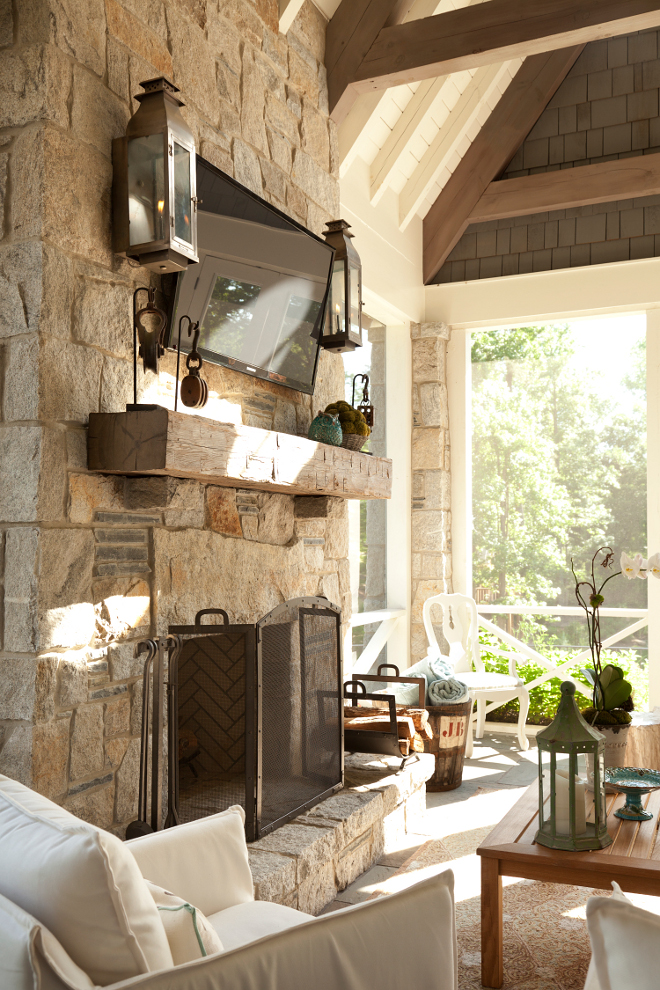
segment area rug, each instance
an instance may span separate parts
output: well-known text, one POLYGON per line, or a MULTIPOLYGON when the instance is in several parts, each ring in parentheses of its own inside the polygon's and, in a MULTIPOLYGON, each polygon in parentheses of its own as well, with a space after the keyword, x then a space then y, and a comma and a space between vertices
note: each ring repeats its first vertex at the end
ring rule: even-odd
MULTIPOLYGON (((586 924, 585 905, 591 895, 603 891, 515 879, 503 888, 504 937, 504 986, 517 990, 583 990, 590 958, 590 948, 586 924)), ((440 839, 431 839, 416 851, 388 883, 388 891, 434 873, 443 866, 456 869, 456 917, 459 958, 458 990, 480 990, 481 941, 479 896, 462 896, 473 892, 480 861, 473 853, 491 829, 487 827, 440 839)))
MULTIPOLYGON (((504 987, 519 990, 583 990, 591 953, 586 924, 585 905, 591 894, 604 892, 580 887, 504 878, 503 901, 504 927, 504 987)), ((446 868, 454 869, 455 880, 457 937, 459 954, 458 990, 480 990, 481 939, 480 922, 480 859, 475 854, 477 847, 492 829, 492 825, 470 829, 468 817, 463 831, 431 839, 417 849, 372 897, 394 892, 446 868)), ((480 788, 478 794, 487 795, 490 789, 480 788)))

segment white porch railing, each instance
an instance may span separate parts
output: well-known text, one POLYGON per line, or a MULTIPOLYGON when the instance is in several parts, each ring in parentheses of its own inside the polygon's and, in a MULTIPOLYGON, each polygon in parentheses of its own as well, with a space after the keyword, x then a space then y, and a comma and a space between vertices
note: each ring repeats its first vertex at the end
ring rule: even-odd
MULTIPOLYGON (((506 650, 488 646, 488 651, 505 657, 512 661, 531 661, 545 668, 545 673, 526 684, 529 691, 554 677, 562 676, 571 681, 570 669, 590 658, 590 650, 586 649, 559 664, 546 658, 540 653, 522 642, 484 617, 485 614, 492 615, 502 614, 557 615, 584 616, 584 610, 577 606, 503 606, 479 604, 477 608, 480 626, 497 636, 504 643, 511 648, 506 650)), ((603 641, 602 646, 606 648, 615 644, 648 624, 648 609, 600 608, 601 617, 633 618, 637 620, 603 641)), ((489 704, 486 709, 486 714, 501 706, 502 701, 489 704)))
POLYGON ((354 612, 350 621, 350 628, 346 640, 344 652, 345 662, 345 676, 355 673, 367 673, 393 632, 399 622, 406 614, 406 608, 389 608, 367 612, 354 612), (352 630, 361 626, 369 625, 374 623, 379 623, 378 627, 353 666, 346 662, 347 658, 352 656, 352 630))

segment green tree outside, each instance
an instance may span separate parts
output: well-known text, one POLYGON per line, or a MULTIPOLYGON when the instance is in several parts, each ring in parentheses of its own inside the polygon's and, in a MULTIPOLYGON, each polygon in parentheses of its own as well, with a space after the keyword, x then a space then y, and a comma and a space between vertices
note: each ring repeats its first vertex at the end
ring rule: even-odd
MULTIPOLYGON (((570 569, 571 557, 582 571, 597 547, 608 543, 617 552, 646 551, 646 457, 645 352, 643 339, 637 346, 633 373, 621 384, 625 397, 609 395, 600 374, 574 359, 577 338, 569 326, 541 326, 475 333, 472 346, 473 494, 473 587, 485 589, 494 604, 575 605, 574 585, 570 569)), ((558 647, 587 645, 583 620, 568 618, 515 617, 512 632, 546 654, 558 647)), ((646 582, 618 579, 608 586, 608 606, 646 607, 646 582)), ((631 620, 603 619, 604 636, 628 624, 631 620)), ((645 646, 645 629, 624 646, 645 646)))

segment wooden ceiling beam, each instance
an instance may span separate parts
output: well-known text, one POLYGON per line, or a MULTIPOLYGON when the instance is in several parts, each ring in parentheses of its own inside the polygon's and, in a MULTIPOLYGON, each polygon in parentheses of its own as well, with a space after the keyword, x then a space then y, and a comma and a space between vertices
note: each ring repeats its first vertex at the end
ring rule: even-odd
POLYGON ((359 94, 522 57, 660 26, 660 0, 535 0, 523 3, 518 0, 489 0, 480 4, 478 15, 469 7, 403 22, 412 5, 410 0, 344 0, 328 25, 326 56, 330 111, 337 124, 341 123, 359 94))
POLYGON ((416 0, 343 0, 329 23, 326 35, 325 62, 328 80, 328 94, 330 105, 336 109, 333 117, 338 124, 342 122, 355 102, 359 94, 351 85, 366 55, 384 26, 400 24, 416 0))
POLYGON ((660 153, 616 160, 492 182, 487 188, 469 216, 469 223, 474 223, 596 204, 660 194, 660 153))
POLYGON ((583 45, 528 57, 502 96, 426 216, 423 225, 423 278, 425 284, 429 284, 469 224, 472 211, 492 181, 501 173, 522 143, 582 50, 583 45))

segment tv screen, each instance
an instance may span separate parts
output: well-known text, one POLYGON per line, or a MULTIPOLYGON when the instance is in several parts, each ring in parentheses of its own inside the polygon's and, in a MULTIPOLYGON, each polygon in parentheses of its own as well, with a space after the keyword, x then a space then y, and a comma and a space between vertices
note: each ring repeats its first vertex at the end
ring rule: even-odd
MULTIPOLYGON (((199 350, 203 359, 307 393, 313 393, 333 255, 331 247, 204 160, 197 157, 198 232, 199 262, 178 275, 168 346, 177 347, 179 320, 185 314, 200 325, 199 350)), ((192 343, 184 320, 180 349, 189 351, 192 343)))

